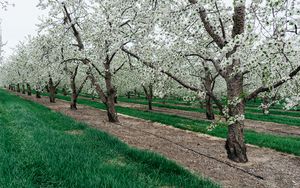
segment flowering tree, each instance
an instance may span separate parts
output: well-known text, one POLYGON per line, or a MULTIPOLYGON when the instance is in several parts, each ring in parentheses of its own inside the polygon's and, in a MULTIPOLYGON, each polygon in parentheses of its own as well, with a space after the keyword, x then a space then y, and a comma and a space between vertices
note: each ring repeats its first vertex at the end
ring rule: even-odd
MULTIPOLYGON (((182 2, 158 3, 159 14, 158 23, 163 23, 159 25, 159 29, 168 34, 168 36, 175 41, 185 35, 184 46, 177 45, 172 55, 168 54, 164 61, 148 61, 136 54, 144 54, 141 50, 130 48, 136 52, 130 51, 128 47, 123 49, 129 54, 138 59, 146 65, 153 68, 162 67, 159 71, 169 76, 185 87, 199 92, 199 87, 192 86, 185 81, 176 76, 164 67, 164 63, 173 59, 180 60, 180 57, 184 57, 192 54, 186 54, 186 52, 195 52, 195 55, 214 68, 216 73, 222 77, 226 86, 228 104, 226 102, 223 112, 228 124, 228 135, 226 143, 226 149, 229 158, 237 162, 247 162, 246 148, 243 134, 245 105, 246 101, 250 100, 265 92, 271 92, 286 83, 295 78, 300 70, 300 66, 297 63, 295 54, 300 54, 294 51, 296 46, 295 42, 299 41, 297 23, 289 24, 296 17, 295 14, 299 9, 293 0, 292 2, 286 1, 282 2, 256 1, 246 6, 246 1, 234 0, 233 7, 226 7, 221 1, 213 1, 214 3, 206 4, 196 0, 190 0, 184 3, 182 2), (178 26, 177 22, 169 21, 175 17, 166 16, 174 13, 179 15, 185 15, 181 19, 177 19, 185 24, 184 28, 178 26), (264 79, 262 84, 254 84, 253 80, 257 80, 262 77, 269 79, 264 79), (197 48, 190 48, 194 42, 198 45, 197 36, 202 44, 197 46, 197 48), (272 29, 274 34, 267 36, 262 30, 272 33, 272 29), (281 77, 278 76, 277 71, 280 71, 281 77), (159 21, 164 17, 168 20, 159 21), (270 28, 270 23, 274 24, 270 28), (249 84, 252 86, 244 87, 249 84)), ((205 92, 215 99, 214 94, 205 87, 205 92)))
POLYGON ((141 33, 144 29, 142 26, 147 24, 141 22, 140 17, 146 18, 147 14, 140 10, 143 5, 139 2, 131 1, 125 2, 99 1, 95 0, 88 3, 81 1, 61 1, 58 3, 55 1, 41 1, 39 6, 46 7, 50 7, 50 19, 53 27, 60 28, 63 23, 66 28, 61 30, 61 32, 67 32, 73 35, 74 41, 70 41, 72 45, 77 47, 79 54, 76 59, 89 67, 88 75, 103 103, 107 106, 107 110, 109 121, 114 122, 119 122, 115 108, 115 103, 116 89, 112 82, 114 75, 124 66, 124 62, 120 60, 126 58, 120 49, 125 44, 129 42, 131 38, 141 33), (57 15, 60 15, 63 22, 59 24, 53 20, 57 19, 57 15), (101 86, 104 82, 105 89, 101 86))
POLYGON ((134 83, 142 86, 148 99, 150 109, 153 95, 162 96, 167 88, 174 87, 174 82, 194 92, 200 97, 206 99, 207 118, 214 119, 212 107, 213 102, 218 106, 228 125, 228 134, 225 146, 229 159, 238 162, 248 162, 244 137, 244 115, 246 102, 259 96, 265 99, 263 106, 266 110, 272 101, 286 98, 286 107, 290 108, 299 105, 299 78, 300 66, 298 62, 299 56, 299 6, 295 0, 281 1, 255 0, 248 3, 244 0, 234 0, 232 5, 228 6, 221 0, 213 0, 209 3, 198 0, 174 1, 150 1, 143 0, 117 1, 99 0, 83 1, 73 0, 67 1, 41 0, 39 6, 50 9, 49 17, 40 24, 40 36, 23 45, 10 60, 11 67, 5 66, 5 71, 11 72, 10 78, 5 78, 5 82, 9 84, 30 82, 34 85, 40 85, 39 80, 47 84, 50 93, 55 93, 56 87, 67 77, 70 81, 72 96, 71 108, 76 109, 76 100, 81 90, 96 91, 107 108, 108 119, 112 122, 119 122, 115 107, 115 98, 118 90, 134 89, 134 83), (17 72, 22 66, 31 67, 32 71, 17 72), (128 79, 126 84, 122 85, 121 80, 133 74, 133 78, 128 79), (226 98, 225 102, 220 99, 225 92, 226 98), (92 82, 92 88, 84 83, 92 82))

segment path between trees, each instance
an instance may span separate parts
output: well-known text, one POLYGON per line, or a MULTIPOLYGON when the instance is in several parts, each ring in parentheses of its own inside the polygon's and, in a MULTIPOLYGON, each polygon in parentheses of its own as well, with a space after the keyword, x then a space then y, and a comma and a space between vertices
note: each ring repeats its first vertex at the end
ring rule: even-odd
MULTIPOLYGON (((275 116, 286 117, 293 119, 293 118, 295 119, 299 119, 300 117, 288 116, 289 115, 279 114, 275 114, 277 115, 275 116)), ((189 105, 181 104, 170 104, 173 106, 188 107, 194 107, 195 109, 195 105, 187 106, 189 105)), ((281 109, 270 109, 278 112, 282 112, 282 113, 286 112, 285 110, 281 109)), ((262 114, 262 110, 259 114, 259 112, 251 112, 251 114, 256 114, 260 115, 262 114)), ((167 104, 169 103, 159 102, 155 102, 157 101, 153 102, 153 103, 158 104, 167 104)), ((258 107, 254 108, 256 107, 246 107, 246 112, 247 110, 247 108, 256 109, 258 109, 258 107)), ((294 110, 290 110, 290 112, 298 112, 300 111, 294 110)), ((136 100, 142 102, 145 100, 136 100)), ((270 113, 271 115, 276 115, 274 114, 270 113)), ((217 107, 215 106, 214 106, 215 108, 217 107)), ((199 105, 200 107, 200 104, 199 105)))
MULTIPOLYGON (((250 120, 246 119, 245 122, 245 128, 251 130, 258 132, 275 134, 285 136, 300 136, 300 127, 281 124, 271 122, 267 122, 250 120)), ((156 112, 168 114, 176 115, 192 119, 201 120, 206 120, 208 121, 205 114, 198 112, 185 111, 176 109, 172 109, 159 107, 153 107, 153 111, 156 112)), ((119 106, 133 108, 141 110, 146 110, 148 106, 140 104, 130 103, 119 102, 118 104, 119 106)), ((217 115, 216 118, 220 118, 217 115)))
POLYGON ((40 99, 23 95, 22 97, 42 104, 55 111, 63 113, 79 121, 89 124, 91 127, 105 131, 119 138, 128 144, 135 147, 154 151, 161 154, 195 172, 201 175, 212 179, 225 187, 284 187, 295 188, 300 186, 300 158, 290 155, 278 152, 270 149, 260 148, 253 146, 248 146, 248 150, 249 162, 245 164, 237 164, 227 159, 224 147, 224 140, 210 136, 182 130, 160 124, 126 116, 120 115, 121 124, 116 124, 108 123, 106 113, 98 109, 82 105, 78 105, 78 111, 71 111, 69 108, 69 103, 58 99, 56 103, 49 103, 47 96, 40 99))

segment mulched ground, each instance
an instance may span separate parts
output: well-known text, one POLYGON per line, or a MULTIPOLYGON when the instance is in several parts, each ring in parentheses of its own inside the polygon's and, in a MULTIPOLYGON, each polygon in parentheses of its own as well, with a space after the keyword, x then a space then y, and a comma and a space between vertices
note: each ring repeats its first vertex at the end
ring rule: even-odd
MULTIPOLYGON (((55 111, 61 112, 79 121, 89 124, 91 127, 105 131, 119 138, 129 145, 142 149, 151 150, 161 154, 200 175, 210 178, 225 187, 277 187, 296 188, 300 187, 300 158, 290 155, 278 152, 270 149, 260 148, 248 145, 248 156, 250 161, 245 164, 237 164, 227 159, 224 147, 224 140, 217 138, 205 135, 178 129, 160 124, 120 115, 121 124, 113 124, 107 122, 106 112, 88 106, 78 105, 79 109, 76 111, 70 111, 68 102, 59 100, 54 104, 49 102, 48 98, 37 99, 33 97, 23 96, 21 97, 37 102, 46 106, 55 111)), ((69 133, 81 135, 75 131, 69 133)))

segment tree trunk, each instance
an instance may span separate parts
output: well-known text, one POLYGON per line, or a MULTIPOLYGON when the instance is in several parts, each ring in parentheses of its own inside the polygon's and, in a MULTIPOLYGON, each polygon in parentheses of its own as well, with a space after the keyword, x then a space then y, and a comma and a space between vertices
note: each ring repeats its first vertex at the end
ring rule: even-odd
POLYGON ((65 87, 62 89, 62 92, 65 97, 66 95, 67 97, 67 91, 65 87))
POLYGON ((211 97, 208 95, 206 95, 205 102, 206 112, 206 116, 208 120, 214 120, 215 118, 213 110, 213 105, 211 97))
POLYGON ((126 94, 128 99, 132 98, 131 97, 131 92, 127 92, 127 94, 126 94))
POLYGON ((20 85, 18 82, 17 87, 17 92, 20 93, 21 92, 20 85))
POLYGON ((40 91, 36 91, 36 98, 41 98, 41 95, 40 91))
POLYGON ((55 103, 56 88, 54 85, 52 78, 50 76, 49 81, 47 89, 49 90, 49 95, 50 103, 55 103))
POLYGON ((138 94, 137 93, 137 89, 135 87, 134 91, 134 95, 136 98, 138 94))
POLYGON ((78 98, 76 86, 75 80, 75 76, 72 76, 70 80, 71 86, 70 84, 72 92, 71 98, 71 102, 70 106, 71 110, 77 110, 77 98, 78 98))
POLYGON ((270 102, 268 98, 269 97, 263 97, 263 99, 262 110, 264 115, 268 115, 269 113, 269 106, 270 108, 269 103, 270 102))
POLYGON ((31 96, 32 94, 32 92, 30 84, 27 83, 27 92, 28 96, 31 96))
POLYGON ((107 109, 107 113, 109 122, 119 122, 116 110, 115 109, 115 97, 109 96, 111 97, 107 97, 107 103, 105 104, 107 109))
POLYGON ((55 103, 55 89, 56 88, 52 87, 50 88, 49 89, 49 95, 50 103, 55 103))
POLYGON ((49 86, 50 85, 46 84, 45 88, 48 94, 50 91, 49 86))
MULTIPOLYGON (((205 73, 205 77, 204 84, 205 88, 208 92, 213 93, 214 85, 214 81, 211 73, 209 68, 208 67, 204 67, 205 73)), ((213 110, 213 105, 211 96, 210 96, 207 94, 206 93, 205 99, 206 117, 209 120, 214 120, 215 118, 213 110)))
POLYGON ((148 110, 153 110, 152 105, 152 97, 148 97, 148 110))
POLYGON ((153 96, 153 87, 151 83, 148 88, 148 90, 146 86, 142 85, 142 86, 144 90, 145 95, 148 102, 148 110, 153 110, 152 106, 153 96))
POLYGON ((153 110, 152 106, 153 96, 153 85, 151 84, 149 85, 149 89, 148 104, 148 110, 153 110))
POLYGON ((225 147, 227 151, 228 158, 236 162, 245 163, 249 160, 248 159, 246 153, 246 146, 244 142, 244 136, 243 132, 244 126, 244 122, 243 118, 238 119, 236 118, 244 116, 245 107, 245 103, 243 99, 241 99, 241 98, 243 94, 243 75, 236 75, 226 80, 227 84, 227 95, 229 102, 232 101, 238 101, 228 105, 229 109, 229 116, 230 118, 234 118, 234 122, 231 123, 228 128, 228 133, 227 140, 225 146, 225 147))
POLYGON ((77 101, 78 95, 76 93, 72 93, 71 100, 70 109, 73 110, 77 110, 77 101))
MULTIPOLYGON (((110 71, 106 71, 105 74, 105 82, 107 91, 106 100, 105 104, 106 104, 107 109, 107 113, 109 121, 110 122, 119 122, 118 115, 117 117, 117 112, 115 108, 115 102, 116 92, 116 88, 113 86, 112 81, 112 75, 110 71)), ((107 61, 106 65, 105 63, 105 68, 106 70, 110 70, 110 64, 108 60, 107 61)))
POLYGON ((200 108, 203 109, 204 109, 204 104, 203 100, 201 100, 199 101, 200 105, 200 108))
POLYGON ((26 85, 22 84, 22 94, 26 94, 25 86, 26 85))

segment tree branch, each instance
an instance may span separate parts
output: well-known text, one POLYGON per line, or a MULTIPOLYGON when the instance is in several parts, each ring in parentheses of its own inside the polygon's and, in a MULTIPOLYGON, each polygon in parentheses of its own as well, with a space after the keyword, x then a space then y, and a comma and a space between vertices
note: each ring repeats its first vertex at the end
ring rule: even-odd
POLYGON ((268 87, 260 87, 253 92, 248 96, 244 99, 247 101, 252 99, 256 97, 261 93, 264 92, 268 92, 272 90, 270 89, 274 89, 277 88, 288 81, 293 79, 300 71, 300 66, 299 66, 289 74, 289 78, 287 79, 285 79, 281 80, 274 84, 268 87))

